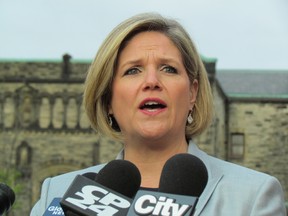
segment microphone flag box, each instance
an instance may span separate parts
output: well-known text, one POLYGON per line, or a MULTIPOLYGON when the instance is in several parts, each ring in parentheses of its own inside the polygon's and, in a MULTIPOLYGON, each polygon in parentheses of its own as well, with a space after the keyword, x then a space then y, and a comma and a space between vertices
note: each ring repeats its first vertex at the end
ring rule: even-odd
POLYGON ((145 216, 151 215, 158 216, 156 215, 175 216, 189 216, 193 215, 194 210, 198 200, 198 198, 196 197, 172 194, 160 192, 151 191, 143 190, 139 190, 136 195, 127 215, 130 216, 134 216, 138 215, 145 216))
POLYGON ((51 216, 60 215, 64 216, 64 213, 60 205, 60 202, 61 198, 54 198, 44 213, 43 216, 51 216))
POLYGON ((115 215, 116 216, 126 216, 130 206, 133 200, 94 181, 80 175, 77 175, 73 181, 64 195, 60 202, 65 214, 68 212, 73 212, 74 214, 88 216, 92 215, 105 216, 115 215))

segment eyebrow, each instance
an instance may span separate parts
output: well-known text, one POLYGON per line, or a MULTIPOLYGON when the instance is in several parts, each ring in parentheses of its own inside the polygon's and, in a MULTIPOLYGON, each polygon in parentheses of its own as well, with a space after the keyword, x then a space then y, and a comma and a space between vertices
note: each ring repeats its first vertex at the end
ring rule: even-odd
MULTIPOLYGON (((139 58, 137 59, 133 59, 126 61, 122 64, 121 63, 121 68, 123 68, 124 66, 124 68, 128 65, 140 65, 143 60, 144 59, 139 58)), ((169 63, 171 62, 177 65, 179 65, 179 61, 172 57, 160 57, 156 59, 161 62, 162 62, 166 63, 165 62, 169 63)), ((118 64, 118 68, 120 68, 119 62, 118 64)), ((180 64, 183 64, 181 60, 180 64)))

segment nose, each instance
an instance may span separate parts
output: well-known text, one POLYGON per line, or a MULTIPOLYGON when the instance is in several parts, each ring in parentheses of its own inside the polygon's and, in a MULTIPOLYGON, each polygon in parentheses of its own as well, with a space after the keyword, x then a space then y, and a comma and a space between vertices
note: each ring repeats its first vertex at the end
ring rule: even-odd
POLYGON ((149 90, 162 89, 159 74, 157 71, 157 69, 151 69, 147 71, 145 75, 144 82, 144 90, 149 90))

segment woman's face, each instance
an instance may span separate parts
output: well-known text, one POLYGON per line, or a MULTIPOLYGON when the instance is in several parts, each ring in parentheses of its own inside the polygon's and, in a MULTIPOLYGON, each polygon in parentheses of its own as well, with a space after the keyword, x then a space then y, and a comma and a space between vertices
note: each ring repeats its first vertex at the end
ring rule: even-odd
POLYGON ((112 87, 112 98, 109 113, 113 114, 126 140, 145 139, 158 140, 164 138, 181 138, 185 137, 185 127, 189 111, 193 106, 196 98, 198 87, 198 83, 196 80, 191 84, 184 66, 180 52, 167 36, 159 32, 142 32, 133 37, 119 55, 118 63, 112 87))

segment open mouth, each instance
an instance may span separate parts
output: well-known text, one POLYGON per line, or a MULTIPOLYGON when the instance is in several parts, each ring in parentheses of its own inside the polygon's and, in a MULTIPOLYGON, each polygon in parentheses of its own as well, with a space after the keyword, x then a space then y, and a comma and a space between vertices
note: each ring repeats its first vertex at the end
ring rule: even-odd
POLYGON ((140 105, 140 109, 143 110, 154 111, 168 107, 165 104, 157 101, 147 101, 145 102, 140 105))

